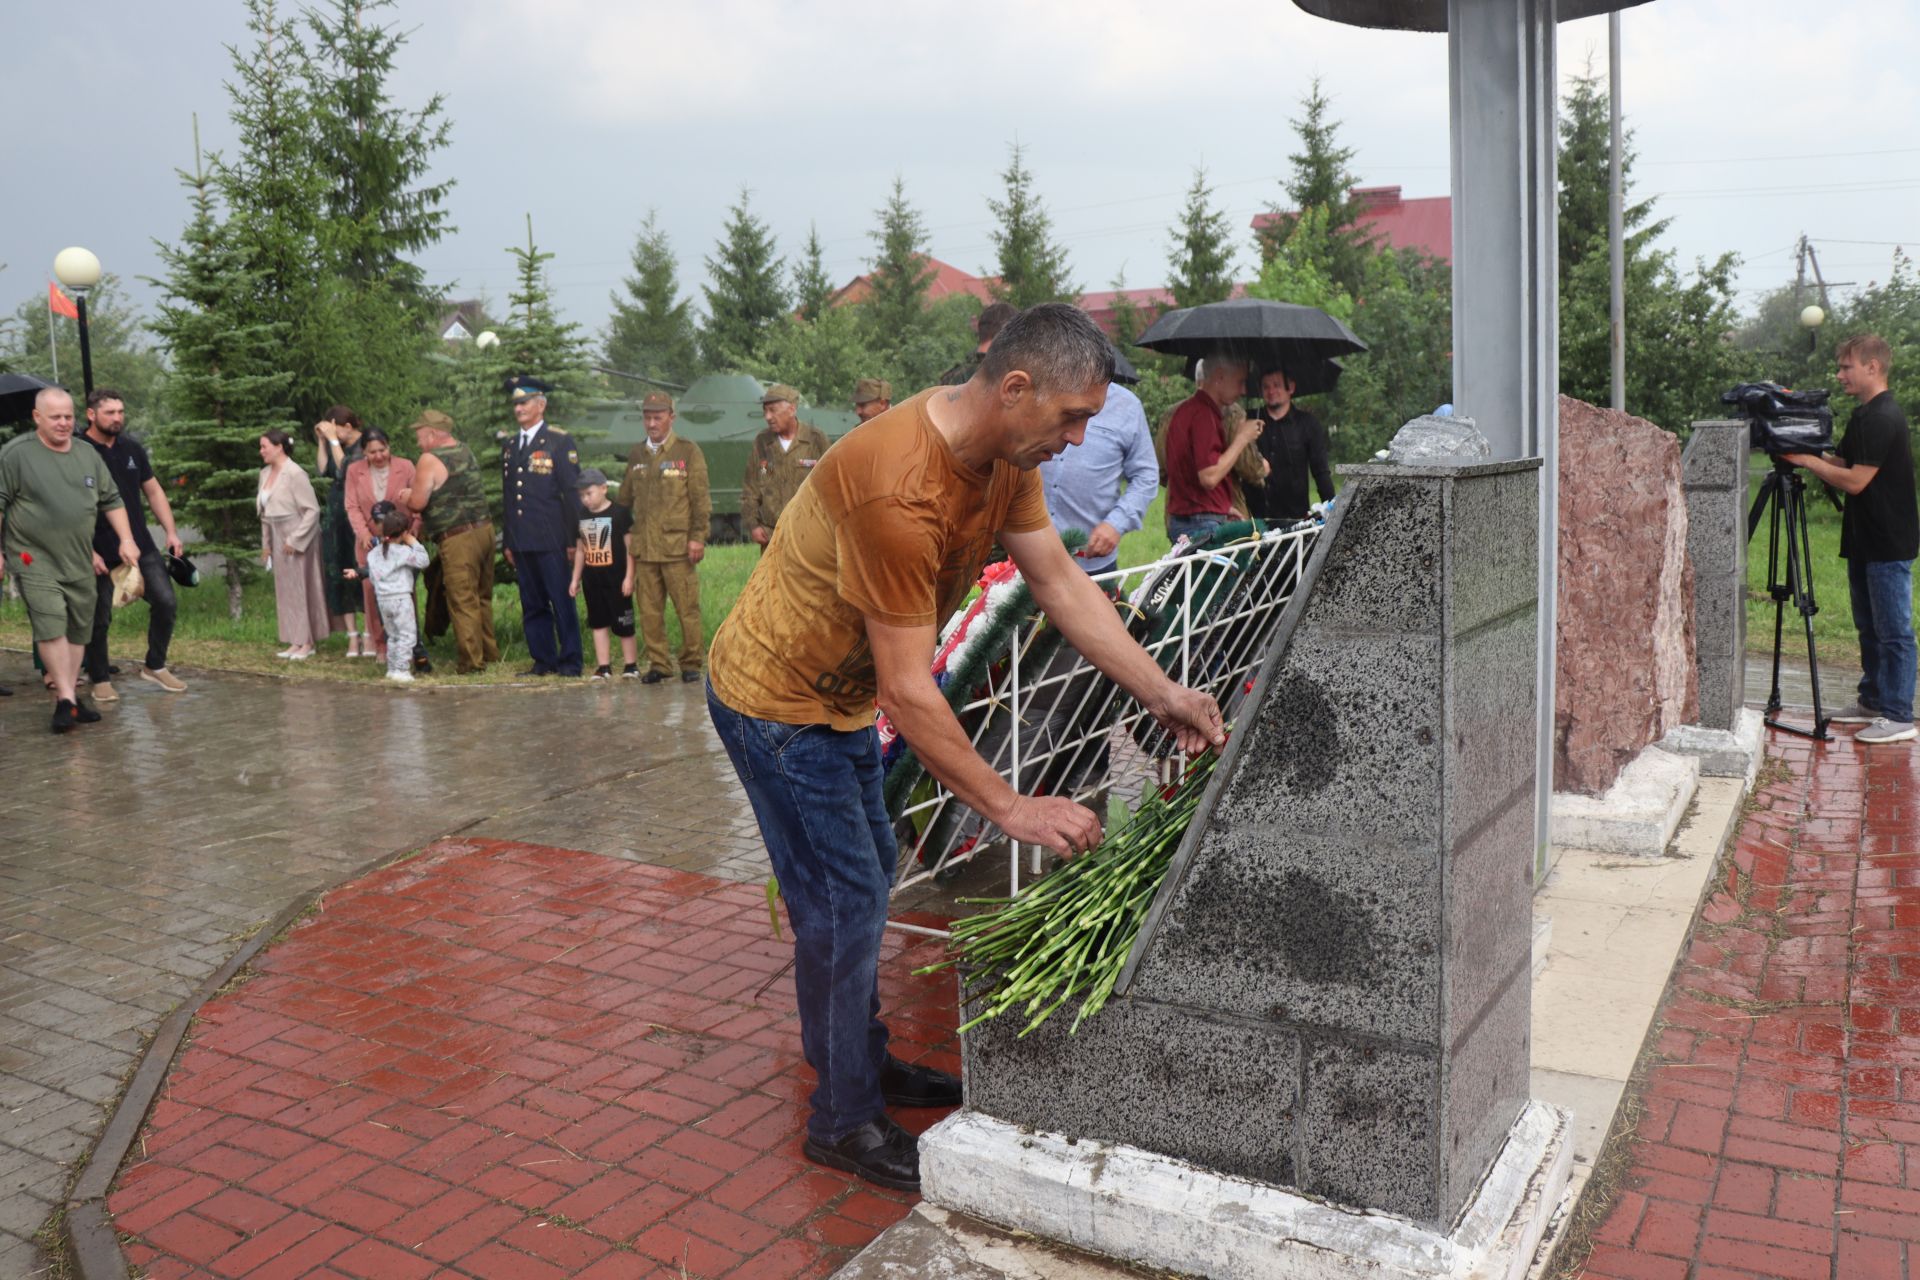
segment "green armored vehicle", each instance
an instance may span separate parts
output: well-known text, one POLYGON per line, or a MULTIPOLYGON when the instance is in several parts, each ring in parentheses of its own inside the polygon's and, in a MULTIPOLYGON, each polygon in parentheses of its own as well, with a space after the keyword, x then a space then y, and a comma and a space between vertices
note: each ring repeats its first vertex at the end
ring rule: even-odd
MULTIPOLYGON (((739 524, 740 491, 754 438, 765 426, 760 400, 766 385, 745 374, 712 374, 697 379, 685 392, 676 394, 675 433, 699 445, 708 465, 713 506, 711 542, 736 542, 744 539, 739 524)), ((630 449, 646 438, 639 395, 631 399, 598 401, 576 416, 580 427, 593 434, 580 440, 583 465, 600 465, 617 485, 630 449)), ((801 404, 798 415, 834 440, 859 423, 851 408, 823 409, 801 404)))

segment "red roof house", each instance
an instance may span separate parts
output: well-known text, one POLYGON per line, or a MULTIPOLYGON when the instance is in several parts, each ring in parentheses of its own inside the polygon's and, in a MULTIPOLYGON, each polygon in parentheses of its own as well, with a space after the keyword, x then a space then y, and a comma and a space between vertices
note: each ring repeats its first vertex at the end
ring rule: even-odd
MULTIPOLYGON (((1448 196, 1404 199, 1400 185, 1352 188, 1349 194, 1364 207, 1358 224, 1373 233, 1385 244, 1396 249, 1417 248, 1445 262, 1451 261, 1451 202, 1448 196)), ((1252 226, 1258 232, 1273 223, 1279 215, 1263 212, 1252 219, 1252 226)))

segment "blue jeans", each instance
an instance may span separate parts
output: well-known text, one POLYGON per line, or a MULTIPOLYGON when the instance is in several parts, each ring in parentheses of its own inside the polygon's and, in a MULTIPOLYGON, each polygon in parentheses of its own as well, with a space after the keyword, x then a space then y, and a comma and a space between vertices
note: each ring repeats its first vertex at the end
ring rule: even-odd
POLYGON ((1217 528, 1228 521, 1228 516, 1210 513, 1185 515, 1168 515, 1167 520, 1167 529, 1170 540, 1175 540, 1184 533, 1195 543, 1203 542, 1217 528))
POLYGON ((879 1075, 887 1055, 888 1030, 879 1018, 878 958, 898 855, 883 797, 883 776, 876 730, 838 731, 822 725, 792 725, 742 715, 723 704, 707 685, 709 714, 752 805, 788 910, 795 946, 795 978, 804 1057, 819 1078, 807 1127, 811 1137, 829 1143, 885 1113, 879 1075))
POLYGON ((1890 721, 1912 722, 1916 675, 1916 644, 1912 616, 1912 561, 1869 561, 1849 558, 1847 565, 1853 617, 1858 633, 1863 674, 1858 689, 1859 702, 1890 721))

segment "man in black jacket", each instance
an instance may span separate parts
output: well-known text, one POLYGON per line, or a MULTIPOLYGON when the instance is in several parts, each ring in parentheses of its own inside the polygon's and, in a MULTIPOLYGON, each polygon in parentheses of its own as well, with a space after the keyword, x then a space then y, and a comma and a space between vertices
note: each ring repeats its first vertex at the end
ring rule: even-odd
POLYGON ((514 568, 522 607, 524 634, 534 665, 522 675, 582 675, 582 649, 577 606, 569 593, 572 550, 579 534, 578 453, 571 436, 545 423, 547 384, 525 375, 510 378, 508 386, 519 431, 503 443, 503 542, 509 564, 514 568))
POLYGON ((1335 490, 1329 462, 1329 447, 1326 429, 1313 414, 1293 403, 1296 381, 1282 368, 1265 371, 1260 382, 1264 403, 1259 419, 1262 429, 1256 445, 1270 467, 1263 484, 1243 486, 1250 516, 1272 523, 1289 523, 1306 518, 1309 506, 1308 480, 1310 475, 1322 501, 1333 499, 1335 490))

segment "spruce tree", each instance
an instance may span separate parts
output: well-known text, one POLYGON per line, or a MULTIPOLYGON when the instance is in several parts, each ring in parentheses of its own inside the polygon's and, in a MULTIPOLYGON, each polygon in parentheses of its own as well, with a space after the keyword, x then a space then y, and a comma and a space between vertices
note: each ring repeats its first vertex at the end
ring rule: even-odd
POLYGON ((454 182, 428 180, 435 154, 449 145, 451 127, 442 95, 435 94, 417 111, 405 111, 392 103, 386 87, 407 34, 368 20, 371 11, 392 7, 393 0, 326 0, 325 8, 305 11, 314 44, 312 87, 317 163, 326 180, 324 246, 337 269, 358 281, 384 280, 400 294, 423 294, 423 272, 411 258, 453 231, 445 204, 454 182))
POLYGON ((905 198, 903 177, 896 176, 887 203, 875 213, 880 222, 870 234, 876 248, 869 275, 870 292, 863 305, 878 334, 903 339, 925 327, 928 293, 936 273, 926 251, 927 233, 922 215, 905 198))
POLYGON ((1233 289, 1232 267, 1234 255, 1227 212, 1212 205, 1213 190, 1207 185, 1205 167, 1197 167, 1179 222, 1170 234, 1170 273, 1168 285, 1176 306, 1185 308, 1228 299, 1233 289))
POLYGON ((776 255, 776 242, 768 226, 750 211, 750 192, 743 187, 738 203, 732 208, 714 256, 705 259, 711 282, 704 289, 708 316, 700 337, 701 352, 708 366, 717 369, 743 369, 755 361, 774 326, 791 308, 783 278, 783 260, 776 255))
POLYGON ((987 202, 998 224, 989 234, 997 254, 997 279, 990 288, 995 298, 1021 308, 1049 301, 1077 302, 1080 292, 1071 279, 1066 248, 1053 240, 1051 221, 1039 196, 1032 190, 1032 174, 1024 165, 1023 147, 1014 142, 1008 169, 1003 172, 1004 198, 987 202))
POLYGON ((795 309, 802 320, 813 322, 818 320, 833 292, 833 286, 824 266, 822 245, 819 239, 816 226, 810 223, 808 236, 800 263, 794 268, 793 277, 795 309))
MULTIPOLYGON (((1690 275, 1683 276, 1672 253, 1653 246, 1668 222, 1653 218, 1651 201, 1625 206, 1626 408, 1630 412, 1676 432, 1717 411, 1717 394, 1738 379, 1741 356, 1724 338, 1734 328, 1733 291, 1734 254, 1696 263, 1690 275)), ((1560 274, 1560 390, 1594 404, 1611 404, 1612 378, 1611 274, 1609 253, 1610 123, 1606 91, 1592 69, 1572 82, 1560 118, 1559 198, 1560 274)), ((1630 194, 1633 155, 1629 137, 1623 140, 1623 173, 1630 194)))
POLYGON ((1326 259, 1334 284, 1350 293, 1359 291, 1373 238, 1359 223, 1364 207, 1351 196, 1358 179, 1349 167, 1356 151, 1337 142, 1340 122, 1329 118, 1330 105, 1316 76, 1302 102, 1303 116, 1291 122, 1302 149, 1290 155, 1291 173, 1284 186, 1293 207, 1288 211, 1269 205, 1272 220, 1257 235, 1263 260, 1270 258, 1294 234, 1305 214, 1315 209, 1324 213, 1316 222, 1326 247, 1311 252, 1326 259))
POLYGON ((613 370, 679 384, 689 383, 699 371, 695 327, 690 310, 690 301, 679 296, 676 259, 667 236, 650 210, 639 232, 631 256, 633 274, 624 279, 625 297, 618 293, 609 296, 613 308, 604 345, 605 362, 613 370))
POLYGON ((291 381, 282 360, 287 324, 260 320, 255 309, 261 284, 242 246, 216 216, 214 180, 200 156, 196 121, 194 172, 179 174, 191 193, 192 215, 177 244, 157 246, 167 275, 156 283, 165 297, 152 328, 165 342, 174 363, 168 385, 169 425, 156 450, 156 467, 181 522, 193 525, 202 535, 196 550, 220 554, 226 559, 230 617, 240 619, 244 573, 260 551, 257 508, 258 439, 268 429, 296 430, 285 404, 291 381))
POLYGON ((276 0, 245 0, 253 43, 248 47, 227 46, 234 78, 227 82, 231 120, 239 136, 231 157, 213 157, 211 173, 228 217, 224 228, 248 266, 255 289, 229 318, 247 325, 283 325, 282 367, 293 375, 287 397, 297 420, 312 423, 340 394, 320 374, 312 321, 329 310, 320 305, 323 284, 332 278, 319 244, 328 183, 315 161, 317 126, 308 86, 312 83, 308 54, 276 0))

